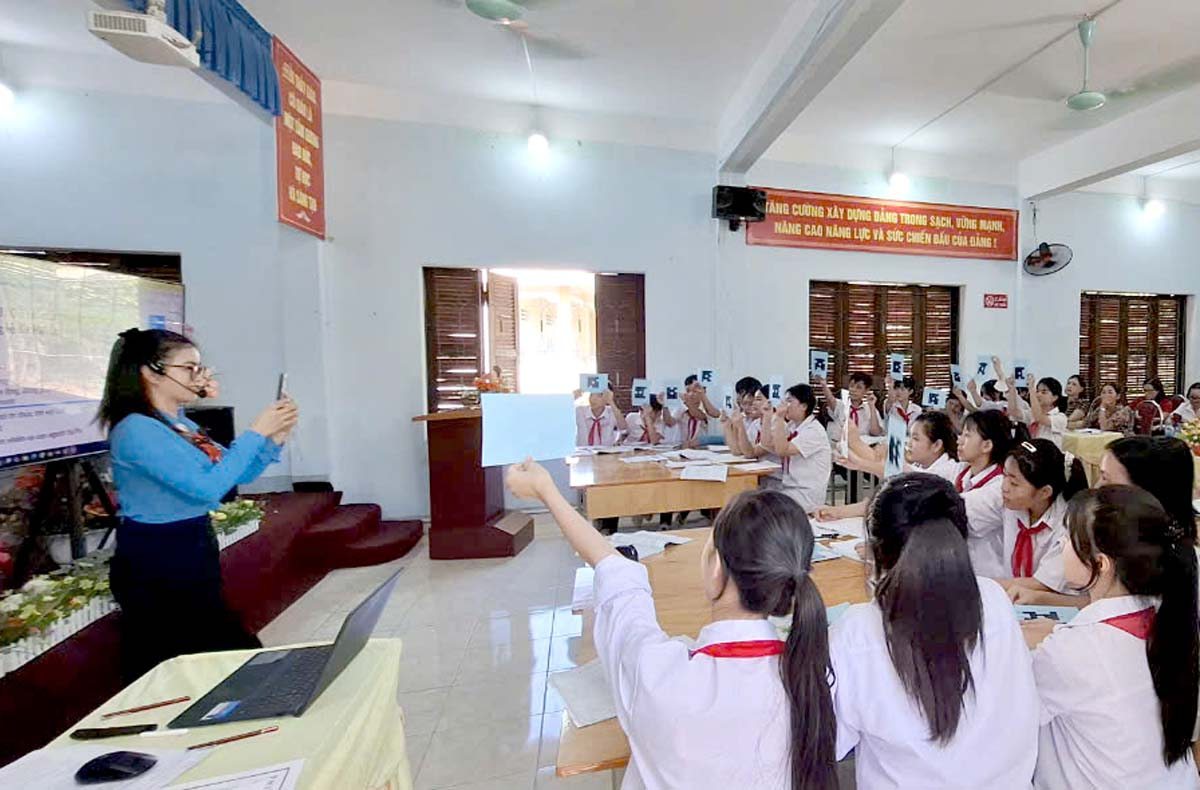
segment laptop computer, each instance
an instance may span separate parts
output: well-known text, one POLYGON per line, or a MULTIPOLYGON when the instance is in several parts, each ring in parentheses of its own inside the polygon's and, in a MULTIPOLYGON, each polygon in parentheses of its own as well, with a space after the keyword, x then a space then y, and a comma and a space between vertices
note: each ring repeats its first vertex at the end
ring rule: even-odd
POLYGON ((389 599, 400 573, 399 569, 355 608, 345 619, 334 642, 326 645, 259 652, 168 724, 167 728, 187 728, 240 721, 301 715, 354 659, 369 639, 389 599))

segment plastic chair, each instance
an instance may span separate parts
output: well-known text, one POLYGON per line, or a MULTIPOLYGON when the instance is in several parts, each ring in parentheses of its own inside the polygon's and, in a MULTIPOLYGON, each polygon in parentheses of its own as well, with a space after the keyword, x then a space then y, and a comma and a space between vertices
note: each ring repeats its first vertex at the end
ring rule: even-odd
POLYGON ((1135 418, 1135 432, 1140 435, 1150 435, 1156 428, 1160 428, 1164 421, 1163 411, 1156 401, 1146 398, 1139 401, 1134 408, 1135 418))

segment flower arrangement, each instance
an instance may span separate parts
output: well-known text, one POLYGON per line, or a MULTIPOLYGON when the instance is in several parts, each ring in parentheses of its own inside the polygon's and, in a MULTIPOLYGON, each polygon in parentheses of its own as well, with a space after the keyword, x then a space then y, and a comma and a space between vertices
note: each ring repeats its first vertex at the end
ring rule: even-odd
POLYGON ((1178 436, 1192 449, 1193 453, 1200 455, 1200 418, 1183 424, 1179 430, 1178 436))
POLYGON ((492 373, 476 377, 473 381, 472 386, 480 392, 505 392, 506 388, 500 376, 492 373))
POLYGON ((47 635, 61 622, 73 619, 74 615, 88 609, 102 608, 105 613, 113 608, 108 579, 108 559, 111 553, 105 552, 103 557, 95 555, 76 562, 67 570, 32 578, 19 590, 9 592, 0 597, 0 648, 28 638, 47 635))
POLYGON ((260 521, 264 513, 263 508, 259 501, 251 499, 239 499, 223 504, 217 509, 209 513, 214 532, 218 535, 228 535, 236 531, 245 525, 260 521))

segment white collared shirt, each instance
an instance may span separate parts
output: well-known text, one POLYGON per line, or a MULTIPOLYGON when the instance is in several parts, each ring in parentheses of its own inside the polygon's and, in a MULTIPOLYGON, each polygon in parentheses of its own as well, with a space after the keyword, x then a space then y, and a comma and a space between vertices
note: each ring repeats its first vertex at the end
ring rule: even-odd
POLYGON ((1049 426, 1038 423, 1031 424, 1030 433, 1033 438, 1042 438, 1050 440, 1060 449, 1067 429, 1068 417, 1055 407, 1046 413, 1050 420, 1049 426))
POLYGON ((922 407, 915 402, 910 400, 906 408, 901 408, 898 403, 893 405, 892 412, 903 419, 907 416, 906 424, 911 432, 912 421, 923 413, 922 407))
POLYGON ((931 741, 929 725, 922 711, 905 690, 891 660, 885 638, 882 612, 876 602, 852 606, 830 629, 831 660, 835 676, 834 703, 838 726, 837 753, 839 759, 855 748, 857 784, 859 788, 1005 790, 1029 786, 1036 758, 1038 704, 1028 651, 1008 597, 994 580, 977 578, 983 612, 982 637, 969 658, 974 690, 965 697, 964 711, 954 736, 946 746, 931 741))
POLYGON ((1148 664, 1144 640, 1102 621, 1153 607, 1156 601, 1134 595, 1099 600, 1083 608, 1070 623, 1057 626, 1033 652, 1033 667, 1041 703, 1041 726, 1035 786, 1047 790, 1075 790, 1079 788, 1154 788, 1158 790, 1194 790, 1200 783, 1191 753, 1168 768, 1162 758, 1163 740, 1159 706, 1148 664))
MULTIPOLYGON (((1074 594, 1066 585, 1063 567, 1061 538, 1066 535, 1065 518, 1068 503, 1058 496, 1037 524, 1046 524, 1048 528, 1033 535, 1033 578, 1055 591, 1067 594, 1074 594)), ((1027 511, 1020 512, 1004 509, 1002 560, 1004 564, 1004 578, 1013 578, 1012 559, 1020 523, 1028 527, 1034 526, 1027 511)))
MULTIPOLYGON (((1003 559, 1004 516, 1005 512, 1002 494, 1003 473, 988 478, 999 467, 993 463, 977 475, 966 474, 961 477, 962 494, 966 507, 968 522, 967 545, 976 575, 994 578, 1011 578, 1011 562, 1006 566, 1003 559)), ((956 486, 963 471, 970 468, 964 462, 955 477, 956 486)))
POLYGON ((1170 414, 1180 417, 1180 422, 1185 423, 1197 419, 1197 415, 1191 405, 1190 401, 1186 400, 1170 414))
POLYGON ((801 424, 788 423, 788 442, 798 450, 797 454, 782 457, 778 477, 780 489, 794 499, 808 513, 812 513, 826 503, 830 475, 832 471, 832 450, 827 434, 814 415, 806 418, 801 424))
MULTIPOLYGON (((645 565, 610 555, 596 565, 594 584, 595 618, 594 641, 617 706, 619 722, 628 738, 632 754, 622 786, 625 790, 684 788, 691 790, 745 788, 786 790, 790 785, 790 707, 779 673, 779 656, 731 659, 691 654, 684 643, 671 639, 659 628, 645 565)), ((702 628, 696 648, 723 642, 779 639, 774 626, 765 619, 716 621, 702 628)))
POLYGON ((590 406, 585 405, 576 406, 576 424, 577 428, 576 445, 580 447, 591 446, 612 446, 618 444, 621 437, 617 424, 613 406, 606 406, 598 419, 592 412, 590 406))
MULTIPOLYGON (((644 443, 649 442, 643 421, 642 412, 638 410, 628 414, 626 418, 627 426, 626 443, 644 443)), ((671 444, 677 441, 674 437, 677 429, 673 426, 667 426, 661 412, 656 415, 654 426, 659 435, 659 444, 671 444)))
POLYGON ((858 427, 860 434, 864 436, 883 435, 885 431, 883 419, 879 420, 879 427, 874 430, 871 421, 871 408, 864 399, 857 407, 852 404, 848 406, 845 401, 837 400, 826 410, 830 417, 830 421, 827 427, 827 432, 831 441, 835 442, 841 440, 847 419, 853 419, 858 427))
POLYGON ((927 466, 914 463, 910 465, 911 471, 917 471, 936 475, 952 483, 954 483, 959 471, 961 464, 943 452, 940 456, 927 466))
POLYGON ((702 417, 693 417, 684 405, 675 416, 677 436, 677 441, 683 443, 702 437, 709 434, 709 419, 700 406, 702 417))
POLYGON ((752 447, 760 443, 762 420, 760 416, 759 418, 747 419, 744 422, 746 435, 749 443, 752 447))

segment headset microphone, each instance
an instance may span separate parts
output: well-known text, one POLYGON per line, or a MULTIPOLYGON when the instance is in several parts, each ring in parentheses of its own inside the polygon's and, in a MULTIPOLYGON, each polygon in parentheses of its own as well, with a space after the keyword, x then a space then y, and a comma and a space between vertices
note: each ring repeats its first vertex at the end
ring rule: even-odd
POLYGON ((202 399, 207 398, 208 394, 206 388, 193 389, 167 374, 165 367, 160 363, 155 362, 147 366, 153 371, 166 378, 180 387, 185 389, 194 395, 202 399))

